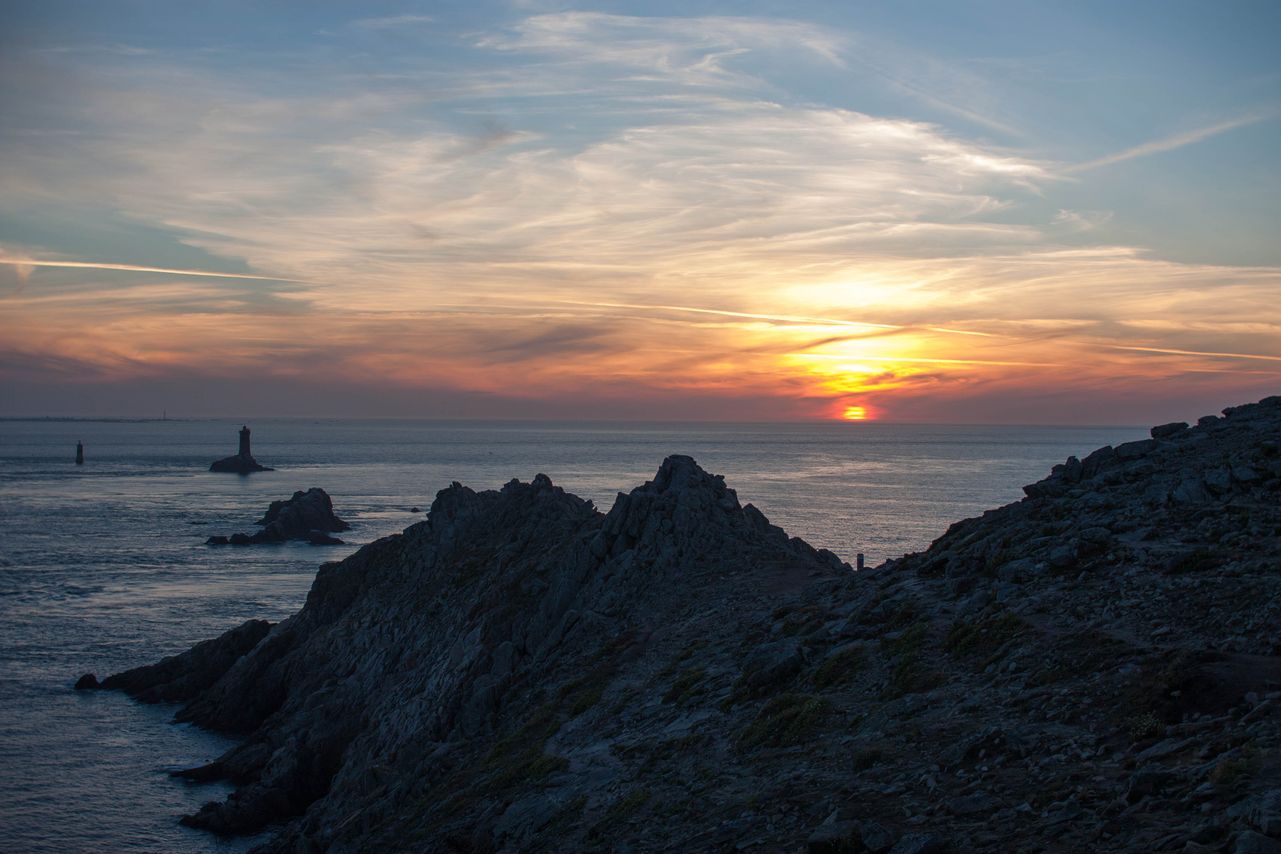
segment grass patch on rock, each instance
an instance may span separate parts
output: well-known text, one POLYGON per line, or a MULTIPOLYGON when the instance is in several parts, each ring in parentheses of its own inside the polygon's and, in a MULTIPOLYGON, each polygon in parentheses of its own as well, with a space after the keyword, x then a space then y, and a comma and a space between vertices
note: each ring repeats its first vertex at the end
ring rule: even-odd
POLYGON ((890 759, 892 754, 884 748, 877 746, 868 746, 856 750, 852 756, 852 765, 855 772, 862 772, 881 764, 890 759))
POLYGON ((895 633, 886 636, 881 639, 881 649, 893 658, 886 683, 881 693, 881 700, 891 700, 912 693, 926 691, 938 686, 944 681, 944 675, 927 663, 924 654, 929 627, 928 621, 920 620, 895 633))
POLYGON ((887 682, 881 693, 881 700, 893 700, 908 694, 928 691, 944 683, 945 679, 943 674, 927 664, 919 653, 911 653, 899 657, 891 668, 887 682))
POLYGON ((808 635, 822 626, 825 619, 825 612, 813 605, 804 605, 789 610, 781 609, 775 612, 775 618, 783 617, 780 632, 783 637, 790 637, 808 635))
POLYGON ((881 648, 888 654, 896 656, 912 655, 918 653, 923 647, 928 633, 929 625, 928 621, 920 620, 910 624, 896 632, 891 632, 881 638, 881 648))
POLYGON ((588 838, 594 841, 598 841, 605 838, 620 824, 628 820, 650 801, 653 796, 650 789, 642 787, 634 790, 610 804, 602 818, 589 831, 588 838))
POLYGON ((793 746, 807 739, 817 731, 831 711, 830 705, 823 699, 814 695, 789 693, 778 696, 767 702, 752 722, 741 733, 738 740, 739 746, 744 748, 793 746))
POLYGON ((1059 639, 1052 648, 1043 648, 1039 651, 1045 656, 1042 665, 1032 673, 1027 683, 1029 687, 1042 687, 1114 668, 1131 649, 1122 641, 1089 633, 1080 633, 1059 639))
POLYGON ((591 709, 598 703, 616 672, 618 667, 615 657, 621 648, 616 645, 607 644, 596 656, 596 664, 580 677, 562 686, 558 693, 558 697, 571 718, 576 717, 591 709))
POLYGON ((515 785, 540 780, 552 773, 566 769, 569 763, 565 758, 546 754, 544 750, 546 742, 560 730, 561 722, 555 704, 549 703, 538 708, 519 729, 496 742, 483 761, 480 772, 485 776, 484 789, 491 792, 501 791, 515 785))
POLYGON ((586 794, 577 796, 565 803, 543 830, 552 838, 556 838, 570 832, 574 826, 580 819, 589 799, 586 794))
POLYGON ((1172 575, 1204 572, 1218 568, 1221 560, 1214 550, 1202 547, 1193 550, 1172 561, 1166 569, 1167 573, 1172 575))
POLYGON ((685 646, 677 656, 677 660, 682 662, 687 660, 703 649, 707 644, 706 639, 696 639, 685 646))
POLYGON ((945 648, 952 657, 977 663, 978 669, 983 669, 998 659, 1001 649, 1010 641, 1025 633, 1030 628, 1024 620, 1012 612, 1004 610, 993 614, 987 614, 972 622, 958 621, 951 626, 945 641, 945 648))
POLYGON ((823 689, 847 682, 855 677, 864 669, 866 662, 866 653, 861 645, 848 645, 832 651, 815 670, 810 679, 816 688, 823 689))
POLYGON ((1223 787, 1231 787, 1238 783, 1252 779, 1258 774, 1262 766, 1262 761, 1258 748, 1251 743, 1243 746, 1237 755, 1223 758, 1214 767, 1207 778, 1212 782, 1223 787))
POLYGON ((611 804, 606 814, 606 820, 616 821, 627 818, 633 814, 652 798, 652 792, 647 788, 640 788, 611 804))
POLYGON ((1151 740, 1158 738, 1164 734, 1165 728, 1163 722, 1150 712, 1143 712, 1125 719, 1124 728, 1130 738, 1134 742, 1139 742, 1151 740))

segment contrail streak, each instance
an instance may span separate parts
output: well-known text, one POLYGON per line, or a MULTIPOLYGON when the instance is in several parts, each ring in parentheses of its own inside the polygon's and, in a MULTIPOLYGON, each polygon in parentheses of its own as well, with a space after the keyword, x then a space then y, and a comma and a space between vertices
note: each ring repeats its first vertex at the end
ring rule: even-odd
POLYGON ((1200 351, 1120 345, 1104 345, 1113 349, 1164 354, 1215 357, 1260 360, 1281 362, 1281 356, 1276 356, 1222 352, 1200 351))
POLYGON ((1276 112, 1261 112, 1141 144, 1116 153, 1070 167, 1066 171, 1073 172, 1085 171, 1120 162, 1157 153, 1174 150, 1235 129, 1257 123, 1273 116, 1276 112))
POLYGON ((937 358, 861 355, 852 356, 832 354, 795 353, 790 355, 804 359, 818 359, 856 363, 861 362, 906 362, 911 363, 977 365, 1044 367, 1063 367, 1058 363, 1052 363, 1017 361, 937 358))
POLYGON ((198 270, 166 268, 136 265, 96 262, 52 261, 29 259, 0 258, 0 263, 16 266, 114 270, 202 277, 239 279, 265 281, 274 281, 305 284, 315 284, 309 281, 282 277, 198 270))
POLYGON ((931 331, 943 333, 984 337, 999 337, 989 333, 936 327, 913 327, 901 325, 807 316, 760 314, 707 308, 659 304, 641 304, 556 300, 558 304, 582 306, 586 307, 683 312, 737 318, 762 320, 781 323, 833 326, 843 326, 870 329, 905 330, 915 328, 923 328, 931 331))

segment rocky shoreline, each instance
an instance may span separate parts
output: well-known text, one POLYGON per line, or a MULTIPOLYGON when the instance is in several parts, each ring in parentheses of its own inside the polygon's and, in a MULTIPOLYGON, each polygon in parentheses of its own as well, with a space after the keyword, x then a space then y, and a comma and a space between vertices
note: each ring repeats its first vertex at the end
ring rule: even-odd
POLYGON ((285 822, 266 850, 559 850, 1062 851, 1281 851, 1281 396, 1187 425, 1155 427, 1150 438, 1066 461, 1016 503, 955 524, 927 550, 857 574, 833 555, 788 536, 687 457, 669 457, 651 481, 620 497, 606 514, 542 477, 479 493, 456 483, 438 495, 426 520, 321 568, 302 611, 277 625, 249 624, 174 658, 104 680, 143 699, 184 701, 177 718, 245 739, 220 759, 186 776, 234 781, 237 791, 183 821, 220 833, 250 833, 285 822))

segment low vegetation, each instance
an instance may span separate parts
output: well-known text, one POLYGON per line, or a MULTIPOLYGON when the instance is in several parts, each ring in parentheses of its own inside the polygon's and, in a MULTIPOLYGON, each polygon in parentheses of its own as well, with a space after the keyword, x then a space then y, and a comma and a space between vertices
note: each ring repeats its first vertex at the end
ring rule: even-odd
POLYGON ((862 672, 866 663, 866 654, 864 648, 858 645, 850 645, 833 651, 814 671, 811 680, 816 689, 824 689, 850 681, 862 672))
POLYGON ((980 670, 1000 659, 1003 648, 1011 641, 1027 632, 1029 628, 1027 623, 1015 613, 1006 610, 985 614, 973 622, 957 621, 952 625, 945 640, 945 649, 954 658, 975 663, 980 670))
POLYGON ((830 705, 823 698, 806 694, 783 694, 768 701, 755 718, 741 733, 738 742, 742 748, 769 747, 785 747, 797 744, 809 737, 819 728, 831 710, 830 705))

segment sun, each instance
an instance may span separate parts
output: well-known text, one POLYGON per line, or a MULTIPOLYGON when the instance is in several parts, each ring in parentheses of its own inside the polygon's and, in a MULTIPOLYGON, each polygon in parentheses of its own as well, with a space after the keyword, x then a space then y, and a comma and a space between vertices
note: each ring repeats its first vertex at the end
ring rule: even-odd
POLYGON ((867 409, 863 406, 848 406, 843 410, 842 419, 849 421, 862 421, 867 420, 868 416, 867 409))

